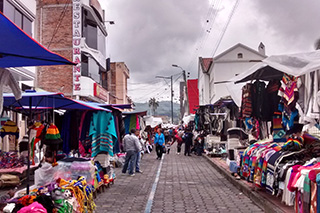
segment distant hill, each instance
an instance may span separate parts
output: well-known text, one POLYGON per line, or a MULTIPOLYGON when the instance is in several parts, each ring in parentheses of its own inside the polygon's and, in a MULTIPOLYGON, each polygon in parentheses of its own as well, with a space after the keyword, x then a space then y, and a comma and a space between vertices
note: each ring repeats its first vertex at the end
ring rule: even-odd
MULTIPOLYGON (((171 102, 169 101, 161 101, 160 103, 159 101, 159 106, 156 110, 155 112, 155 116, 159 115, 160 116, 169 116, 171 119, 171 102)), ((151 111, 148 105, 148 103, 140 103, 134 102, 136 111, 148 111, 148 115, 152 114, 151 113, 151 111)), ((178 118, 180 114, 180 105, 177 103, 173 103, 173 110, 174 120, 178 119, 178 118)))

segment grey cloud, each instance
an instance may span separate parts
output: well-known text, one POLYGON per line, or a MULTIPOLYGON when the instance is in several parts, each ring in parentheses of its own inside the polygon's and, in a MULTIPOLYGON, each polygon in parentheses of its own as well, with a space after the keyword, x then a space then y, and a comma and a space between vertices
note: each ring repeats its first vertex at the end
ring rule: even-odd
POLYGON ((202 29, 203 20, 208 11, 208 1, 187 0, 181 1, 164 0, 160 1, 140 0, 133 1, 115 0, 108 3, 107 17, 115 21, 116 25, 109 27, 109 48, 112 61, 125 61, 131 72, 131 76, 133 80, 142 82, 147 80, 154 79, 155 75, 170 75, 178 71, 171 67, 171 63, 182 63, 181 66, 187 66, 186 57, 191 52, 191 48, 197 43, 202 29))
POLYGON ((320 27, 319 29, 320 12, 319 14, 320 1, 316 0, 300 1, 302 0, 270 0, 266 1, 262 0, 253 1, 254 6, 259 14, 264 17, 265 23, 268 29, 276 38, 278 42, 283 42, 283 45, 289 49, 298 50, 313 50, 315 40, 320 37, 320 27))

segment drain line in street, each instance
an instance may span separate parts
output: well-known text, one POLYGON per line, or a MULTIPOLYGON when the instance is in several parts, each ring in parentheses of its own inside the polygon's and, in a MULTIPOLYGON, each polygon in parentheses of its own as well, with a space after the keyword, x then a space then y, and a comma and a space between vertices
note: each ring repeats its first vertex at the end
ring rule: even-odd
POLYGON ((151 211, 152 206, 154 197, 155 195, 156 190, 158 182, 159 182, 160 173, 161 171, 162 165, 164 158, 165 155, 163 155, 158 168, 155 180, 152 186, 151 192, 150 192, 148 200, 146 205, 145 212, 146 213, 150 213, 151 211))

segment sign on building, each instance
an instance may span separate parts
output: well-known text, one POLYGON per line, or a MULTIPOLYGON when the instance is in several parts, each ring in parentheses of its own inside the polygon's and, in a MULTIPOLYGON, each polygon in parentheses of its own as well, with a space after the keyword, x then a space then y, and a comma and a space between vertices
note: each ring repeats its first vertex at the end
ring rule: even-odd
POLYGON ((109 92, 102 87, 102 86, 97 83, 94 83, 94 96, 101 99, 106 102, 109 103, 110 103, 109 100, 109 92))
POLYGON ((81 89, 81 80, 80 82, 81 76, 81 48, 80 50, 81 40, 82 35, 81 32, 82 23, 81 10, 81 0, 73 0, 73 60, 77 65, 73 67, 73 95, 80 95, 81 89))

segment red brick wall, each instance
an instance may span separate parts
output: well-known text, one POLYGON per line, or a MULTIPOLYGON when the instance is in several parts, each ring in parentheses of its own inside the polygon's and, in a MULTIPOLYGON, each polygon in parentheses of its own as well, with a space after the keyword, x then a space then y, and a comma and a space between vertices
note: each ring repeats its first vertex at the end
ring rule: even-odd
MULTIPOLYGON (((37 29, 37 35, 36 39, 47 48, 51 40, 51 43, 49 47, 50 50, 63 56, 72 61, 72 0, 69 0, 66 7, 65 6, 66 0, 37 0, 37 21, 36 25, 37 29), (60 19, 61 19, 61 23, 58 29, 54 35, 56 29, 60 19), (65 8, 65 13, 62 20, 61 15, 65 8)), ((72 89, 73 79, 72 70, 72 66, 47 66, 37 68, 37 86, 45 90, 52 92, 62 92, 66 95, 72 95, 72 89)))

